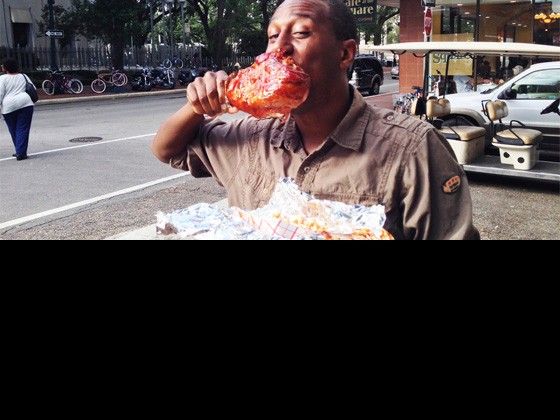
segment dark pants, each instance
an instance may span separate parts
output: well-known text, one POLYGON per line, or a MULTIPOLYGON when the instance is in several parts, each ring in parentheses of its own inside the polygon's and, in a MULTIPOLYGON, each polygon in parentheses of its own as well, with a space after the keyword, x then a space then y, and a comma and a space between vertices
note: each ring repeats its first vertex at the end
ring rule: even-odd
POLYGON ((10 133, 16 150, 16 154, 19 156, 27 155, 28 144, 29 142, 29 137, 33 115, 34 110, 34 106, 30 106, 7 114, 3 115, 10 133))

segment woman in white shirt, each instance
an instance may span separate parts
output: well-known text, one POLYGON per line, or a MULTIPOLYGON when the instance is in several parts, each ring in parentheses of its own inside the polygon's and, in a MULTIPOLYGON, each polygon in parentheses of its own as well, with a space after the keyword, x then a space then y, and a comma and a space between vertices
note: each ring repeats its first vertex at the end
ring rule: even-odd
POLYGON ((17 61, 12 58, 7 58, 2 61, 2 70, 5 74, 0 77, 0 110, 5 120, 12 138, 16 151, 13 156, 19 161, 27 159, 27 152, 30 132, 34 109, 34 103, 26 92, 27 77, 23 74, 19 72, 17 61))

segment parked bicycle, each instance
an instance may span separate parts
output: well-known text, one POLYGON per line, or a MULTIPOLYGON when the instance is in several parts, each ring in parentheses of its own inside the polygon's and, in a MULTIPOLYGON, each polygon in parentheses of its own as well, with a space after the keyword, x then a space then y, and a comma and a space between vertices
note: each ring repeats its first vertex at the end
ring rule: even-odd
POLYGON ((178 57, 174 57, 171 59, 165 59, 162 64, 164 68, 169 69, 170 69, 174 66, 177 68, 183 68, 184 64, 182 60, 178 57))
POLYGON ((413 107, 414 103, 420 101, 425 97, 424 94, 425 92, 423 88, 418 86, 413 86, 414 93, 408 93, 397 98, 394 104, 394 111, 398 113, 409 115, 420 115, 414 112, 413 107))
POLYGON ((104 93, 109 85, 120 87, 125 86, 128 82, 128 78, 125 73, 119 70, 112 69, 111 73, 98 73, 98 78, 92 82, 91 87, 93 92, 100 94, 104 93))
POLYGON ((48 79, 43 81, 42 88, 45 93, 50 96, 57 94, 62 94, 67 93, 78 94, 82 93, 84 88, 82 82, 78 79, 69 77, 65 75, 60 71, 50 71, 48 79))

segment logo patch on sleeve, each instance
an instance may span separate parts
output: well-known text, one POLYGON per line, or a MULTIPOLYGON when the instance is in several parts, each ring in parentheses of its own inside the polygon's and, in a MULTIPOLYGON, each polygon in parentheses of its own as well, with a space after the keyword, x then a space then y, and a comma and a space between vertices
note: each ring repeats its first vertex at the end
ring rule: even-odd
POLYGON ((443 184, 443 192, 447 194, 452 194, 459 190, 459 189, 461 185, 461 180, 460 176, 454 176, 449 179, 443 184))

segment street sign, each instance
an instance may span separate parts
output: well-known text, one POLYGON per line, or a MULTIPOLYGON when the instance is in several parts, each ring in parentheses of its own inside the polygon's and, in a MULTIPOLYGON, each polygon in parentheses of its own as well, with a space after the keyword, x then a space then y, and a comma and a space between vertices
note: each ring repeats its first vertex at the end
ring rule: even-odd
POLYGON ((64 36, 64 31, 60 30, 49 30, 44 34, 48 37, 53 38, 63 38, 64 36))
POLYGON ((432 17, 431 8, 426 8, 424 22, 424 31, 426 36, 430 38, 432 31, 432 17))

